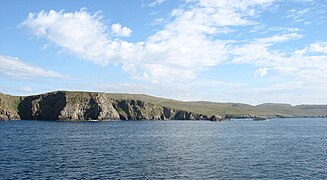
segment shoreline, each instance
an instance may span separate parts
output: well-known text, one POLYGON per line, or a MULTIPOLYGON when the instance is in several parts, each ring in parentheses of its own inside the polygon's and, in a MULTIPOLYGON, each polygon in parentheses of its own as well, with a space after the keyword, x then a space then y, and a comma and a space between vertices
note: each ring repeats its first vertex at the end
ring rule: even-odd
POLYGON ((29 119, 31 120, 25 119, 1 119, 0 121, 28 121, 55 122, 115 122, 134 121, 146 121, 150 122, 155 121, 168 121, 166 122, 173 121, 193 121, 193 122, 197 121, 216 122, 222 122, 240 120, 259 121, 266 121, 278 119, 327 119, 327 116, 322 116, 324 117, 292 117, 268 118, 264 120, 255 120, 252 118, 235 118, 220 120, 221 121, 204 120, 184 119, 163 119, 165 120, 159 119, 131 119, 123 120, 119 119, 111 120, 110 119, 106 120, 95 120, 97 119, 89 120, 53 120, 33 119, 29 119))
POLYGON ((136 94, 103 93, 93 92, 80 92, 56 91, 43 94, 28 96, 13 96, 0 93, 0 120, 22 119, 74 121, 121 120, 195 120, 222 121, 230 119, 244 119, 248 118, 259 119, 288 118, 314 118, 327 117, 327 105, 300 105, 294 106, 287 104, 279 104, 267 103, 254 106, 240 103, 221 103, 215 102, 193 101, 187 102, 161 98, 146 95, 136 94))

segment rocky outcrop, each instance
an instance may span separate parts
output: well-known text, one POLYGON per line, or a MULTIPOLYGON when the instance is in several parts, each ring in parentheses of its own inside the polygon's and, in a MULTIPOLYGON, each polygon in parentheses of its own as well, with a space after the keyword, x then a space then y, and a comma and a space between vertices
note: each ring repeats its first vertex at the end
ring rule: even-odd
POLYGON ((196 102, 184 102, 165 99, 142 95, 120 94, 99 93, 85 92, 74 92, 59 91, 39 95, 22 97, 6 95, 0 93, 0 120, 22 119, 27 120, 59 120, 68 121, 107 120, 198 120, 220 121, 225 119, 248 118, 255 118, 259 117, 272 118, 299 117, 327 117, 327 105, 303 105, 295 106, 280 104, 265 104, 254 106, 243 104, 228 103, 196 102))
MULTIPOLYGON (((65 92, 59 91, 40 95, 23 97, 18 98, 16 110, 13 106, 10 111, 2 112, 7 110, 3 107, 0 115, 1 119, 14 119, 37 120, 71 120, 75 121, 84 120, 169 120, 173 119, 180 120, 214 120, 205 115, 199 114, 183 110, 160 106, 153 103, 139 100, 129 99, 115 99, 110 96, 110 94, 101 93, 97 93, 65 92)), ((6 99, 2 98, 3 101, 14 101, 9 99, 12 96, 6 95, 6 99)))
POLYGON ((57 120, 60 114, 62 109, 64 108, 66 104, 66 100, 65 95, 63 92, 53 92, 55 93, 50 93, 41 95, 33 96, 29 96, 22 99, 18 106, 18 113, 21 119, 32 120, 57 120))
POLYGON ((0 93, 0 120, 16 120, 20 119, 20 116, 19 116, 17 111, 18 105, 20 102, 20 97, 7 95, 0 93))
POLYGON ((210 121, 221 121, 225 119, 221 116, 217 115, 214 115, 210 117, 210 121))

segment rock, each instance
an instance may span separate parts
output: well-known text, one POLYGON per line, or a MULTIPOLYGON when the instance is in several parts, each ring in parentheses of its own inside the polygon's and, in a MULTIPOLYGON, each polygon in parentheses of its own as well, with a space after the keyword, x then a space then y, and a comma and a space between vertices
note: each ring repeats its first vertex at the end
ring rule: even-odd
POLYGON ((153 119, 168 120, 172 119, 189 120, 204 120, 219 121, 224 119, 247 118, 254 118, 262 114, 268 118, 316 117, 327 117, 327 105, 301 105, 295 106, 279 104, 265 104, 254 106, 243 104, 225 104, 205 102, 193 102, 188 105, 184 102, 180 102, 141 95, 117 94, 86 92, 74 92, 58 91, 32 96, 12 96, 0 93, 0 120, 22 119, 49 120, 71 120, 75 121, 82 120, 90 120, 94 119, 101 120, 138 120, 142 119, 149 120, 153 119), (202 111, 206 112, 205 106, 209 108, 210 112, 214 111, 224 116, 203 114, 196 112, 192 112, 186 109, 198 109, 202 111), (176 108, 172 107, 179 107, 182 109, 176 108), (229 112, 229 114, 224 113, 229 112))
POLYGON ((210 121, 222 121, 223 119, 223 117, 218 115, 214 115, 210 117, 210 121))
POLYGON ((5 94, 0 93, 0 120, 19 120, 21 119, 18 113, 18 106, 20 102, 21 102, 20 97, 7 95, 5 94))
POLYGON ((186 110, 176 109, 168 107, 157 105, 150 102, 143 101, 136 99, 115 99, 110 96, 110 94, 102 93, 74 92, 70 92, 58 91, 39 95, 23 97, 17 97, 8 95, 0 94, 0 119, 4 120, 9 119, 60 120, 72 120, 76 121, 83 120, 91 120, 95 119, 102 120, 115 120, 119 119, 124 120, 139 120, 143 119, 148 120, 168 120, 172 119, 181 120, 204 120, 219 121, 223 119, 221 116, 216 115, 208 117, 207 115, 190 112, 186 110))

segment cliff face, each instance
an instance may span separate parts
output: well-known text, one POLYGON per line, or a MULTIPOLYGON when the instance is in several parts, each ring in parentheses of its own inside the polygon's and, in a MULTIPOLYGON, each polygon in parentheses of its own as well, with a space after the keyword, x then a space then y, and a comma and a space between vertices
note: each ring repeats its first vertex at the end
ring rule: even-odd
POLYGON ((0 93, 0 120, 20 119, 31 120, 71 120, 75 121, 80 120, 166 120, 174 119, 179 120, 204 120, 219 121, 225 118, 250 118, 263 117, 272 118, 276 117, 280 118, 287 117, 327 117, 327 105, 305 105, 293 106, 286 104, 265 104, 254 106, 245 104, 229 103, 197 102, 185 102, 159 98, 143 95, 121 94, 98 93, 88 92, 72 92, 58 91, 39 95, 22 97, 6 95, 0 93))
POLYGON ((36 120, 54 120, 58 119, 59 115, 61 114, 61 110, 65 107, 66 103, 66 98, 64 93, 62 92, 53 92, 55 93, 42 94, 44 95, 29 96, 22 99, 18 106, 18 113, 21 119, 36 120))
POLYGON ((20 97, 13 96, 7 95, 0 93, 0 120, 15 119, 20 119, 19 115, 18 114, 18 110, 17 112, 18 105, 20 101, 20 97))
MULTIPOLYGON (((148 120, 166 120, 170 119, 191 120, 215 120, 220 120, 220 117, 216 116, 210 117, 203 115, 182 110, 174 109, 139 100, 127 99, 115 99, 110 96, 110 94, 100 93, 78 93, 70 92, 68 93, 59 91, 40 95, 23 97, 17 97, 17 108, 13 107, 11 108, 2 108, 1 115, 2 119, 15 119, 38 120, 119 120, 139 120, 143 119, 148 120)), ((13 97, 5 94, 5 98, 2 98, 4 102, 10 102, 14 101, 13 97)))

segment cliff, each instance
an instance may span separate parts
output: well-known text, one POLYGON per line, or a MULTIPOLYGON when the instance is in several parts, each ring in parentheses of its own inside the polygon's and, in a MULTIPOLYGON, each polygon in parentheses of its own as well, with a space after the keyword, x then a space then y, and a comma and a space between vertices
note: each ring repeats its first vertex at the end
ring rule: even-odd
POLYGON ((180 109, 175 109, 167 107, 147 101, 142 101, 137 98, 133 99, 129 98, 125 99, 117 97, 115 94, 97 93, 81 92, 70 92, 58 91, 45 94, 23 97, 18 97, 2 94, 1 93, 0 100, 1 104, 0 119, 4 120, 11 119, 42 120, 124 120, 166 120, 171 119, 186 120, 221 120, 221 117, 217 116, 209 116, 180 109))
POLYGON ((200 102, 184 102, 154 97, 145 95, 125 94, 87 92, 74 92, 58 91, 39 95, 22 97, 6 95, 0 93, 0 120, 16 119, 35 120, 121 120, 169 120, 173 119, 180 120, 207 120, 218 121, 227 118, 239 118, 268 117, 327 117, 327 106, 323 105, 304 105, 296 106, 276 104, 264 104, 256 106, 246 105, 248 104, 226 103, 200 102))
POLYGON ((0 120, 13 119, 20 119, 20 117, 18 114, 18 106, 21 101, 20 97, 7 95, 5 94, 0 93, 0 120))

